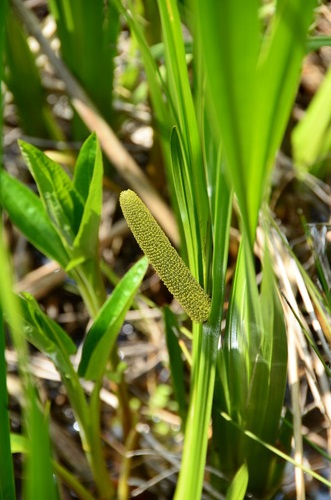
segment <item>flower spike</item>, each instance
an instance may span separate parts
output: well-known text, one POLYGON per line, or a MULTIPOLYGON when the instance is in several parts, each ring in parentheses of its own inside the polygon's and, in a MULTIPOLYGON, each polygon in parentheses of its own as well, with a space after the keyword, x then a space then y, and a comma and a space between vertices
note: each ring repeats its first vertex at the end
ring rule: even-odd
POLYGON ((139 245, 162 280, 173 295, 193 321, 198 322, 203 322, 207 320, 210 312, 211 304, 210 298, 194 277, 148 209, 139 197, 131 190, 126 190, 121 193, 120 198, 120 202, 123 213, 129 227, 139 245))

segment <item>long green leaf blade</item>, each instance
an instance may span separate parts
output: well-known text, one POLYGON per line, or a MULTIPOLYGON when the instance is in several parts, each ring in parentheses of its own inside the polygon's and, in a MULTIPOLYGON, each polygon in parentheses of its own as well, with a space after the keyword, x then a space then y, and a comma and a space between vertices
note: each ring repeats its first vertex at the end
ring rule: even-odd
POLYGON ((240 468, 236 474, 227 492, 226 496, 226 500, 242 500, 245 496, 247 488, 248 482, 248 472, 247 465, 244 463, 240 468))
POLYGON ((170 368, 175 397, 179 407, 179 414, 182 420, 182 427, 185 428, 187 413, 187 406, 185 384, 185 368, 182 356, 182 351, 179 345, 177 336, 175 332, 178 331, 178 324, 175 316, 169 308, 165 306, 164 310, 165 328, 167 347, 169 355, 170 368))
MULTIPOLYGON (((233 180, 234 186, 247 227, 255 226, 257 214, 253 214, 249 209, 249 180, 251 173, 249 164, 251 155, 251 145, 254 126, 253 117, 255 116, 254 103, 257 90, 255 69, 257 65, 260 35, 258 17, 258 1, 233 0, 220 2, 215 0, 196 0, 196 17, 199 28, 199 41, 206 66, 208 87, 211 93, 215 124, 219 131, 229 171, 229 175, 233 180)), ((255 189, 255 196, 259 188, 255 189)))
MULTIPOLYGON (((208 236, 208 204, 206 182, 199 133, 193 99, 189 81, 180 19, 177 2, 173 0, 166 1, 160 0, 158 2, 163 32, 167 77, 168 92, 173 106, 177 133, 182 145, 182 161, 175 161, 173 168, 182 168, 180 175, 185 183, 185 189, 187 193, 186 205, 182 206, 178 203, 184 217, 182 221, 183 226, 189 222, 193 237, 185 243, 188 245, 193 244, 195 248, 194 255, 189 255, 190 269, 194 276, 203 284, 206 277, 205 258, 204 250, 208 236)), ((176 189, 176 183, 173 177, 173 183, 176 189)), ((172 152, 180 150, 176 147, 172 152)))
POLYGON ((46 498, 50 500, 58 500, 59 496, 57 485, 53 478, 52 453, 49 434, 49 420, 42 412, 37 402, 37 395, 35 394, 30 405, 30 424, 27 430, 29 435, 30 442, 29 451, 26 462, 26 480, 24 484, 24 497, 28 500, 43 500, 46 498))
POLYGON ((78 370, 79 375, 87 379, 99 380, 104 374, 109 357, 126 314, 139 287, 148 266, 147 258, 144 257, 133 266, 126 274, 117 285, 109 298, 99 312, 87 335, 83 348, 81 361, 78 370))
POLYGON ((75 168, 73 184, 75 189, 81 196, 84 203, 84 207, 77 235, 74 242, 74 256, 83 254, 85 258, 96 258, 98 253, 98 236, 102 202, 102 189, 103 167, 101 150, 95 134, 92 134, 85 142, 81 148, 75 168))

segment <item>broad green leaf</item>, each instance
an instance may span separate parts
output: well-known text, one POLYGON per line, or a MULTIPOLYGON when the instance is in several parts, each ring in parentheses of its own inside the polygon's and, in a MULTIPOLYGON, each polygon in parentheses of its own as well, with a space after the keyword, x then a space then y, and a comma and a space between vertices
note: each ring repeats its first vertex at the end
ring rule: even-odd
POLYGON ((98 236, 102 202, 102 186, 103 170, 101 150, 95 134, 92 134, 86 141, 82 147, 75 167, 75 171, 73 183, 74 187, 83 200, 84 206, 83 212, 78 232, 74 242, 74 255, 82 255, 86 258, 96 258, 98 253, 98 236))
MULTIPOLYGON (((215 124, 219 131, 230 176, 234 183, 234 187, 239 201, 241 210, 249 228, 257 216, 250 209, 249 205, 251 169, 249 163, 251 155, 252 139, 254 130, 256 87, 256 68, 258 57, 260 36, 258 14, 259 1, 253 0, 248 2, 244 0, 222 1, 212 0, 196 0, 196 20, 200 29, 197 34, 207 73, 207 87, 211 94, 211 104, 214 114, 215 124)), ((257 198, 260 187, 255 185, 254 194, 257 198)))
POLYGON ((247 465, 244 463, 240 468, 233 479, 229 488, 226 495, 226 500, 242 500, 245 496, 247 488, 248 482, 248 472, 247 465))
POLYGON ((113 292, 99 312, 93 324, 88 332, 83 348, 81 361, 78 370, 79 375, 87 379, 100 380, 104 373, 110 356, 126 314, 139 287, 148 266, 147 258, 144 257, 131 268, 116 286, 113 292))
POLYGON ((56 260, 64 269, 69 261, 67 253, 57 233, 51 224, 41 201, 32 191, 3 171, 0 171, 0 203, 7 212, 12 221, 32 244, 43 253, 50 258, 56 260))
POLYGON ((95 173, 96 154, 98 150, 98 141, 95 133, 92 133, 86 140, 83 144, 79 152, 76 162, 74 172, 73 181, 73 185, 85 204, 87 200, 89 195, 92 180, 95 173))
POLYGON ((19 141, 22 154, 37 184, 40 195, 51 221, 65 244, 70 248, 73 246, 75 238, 78 232, 84 210, 83 201, 74 188, 70 179, 61 166, 54 162, 43 153, 32 145, 19 141))
POLYGON ((233 182, 241 211, 244 226, 252 247, 261 202, 266 193, 268 176, 283 136, 299 80, 300 68, 305 51, 307 31, 312 18, 315 1, 309 0, 303 3, 299 0, 277 1, 277 9, 270 28, 262 34, 258 14, 259 1, 236 0, 220 2, 216 0, 196 0, 196 18, 199 28, 198 32, 201 53, 205 59, 208 85, 214 117, 223 146, 229 175, 233 182))

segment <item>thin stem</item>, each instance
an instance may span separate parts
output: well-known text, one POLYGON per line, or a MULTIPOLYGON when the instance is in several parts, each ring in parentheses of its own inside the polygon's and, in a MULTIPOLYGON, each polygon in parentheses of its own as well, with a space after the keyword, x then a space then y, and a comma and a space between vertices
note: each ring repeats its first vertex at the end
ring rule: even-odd
POLYGON ((198 324, 194 324, 193 332, 194 334, 194 342, 198 342, 193 351, 193 367, 195 367, 192 378, 192 390, 187 422, 186 426, 184 446, 181 469, 175 496, 175 500, 200 500, 203 482, 204 468, 201 464, 205 462, 208 440, 208 429, 210 422, 211 411, 214 387, 216 366, 216 359, 219 328, 206 323, 202 325, 198 324))
POLYGON ((136 444, 138 439, 138 434, 136 428, 132 428, 132 429, 125 444, 125 455, 122 460, 120 473, 118 487, 117 495, 119 500, 128 500, 130 496, 130 489, 128 481, 130 475, 132 456, 128 455, 128 452, 135 449, 136 444))
POLYGON ((94 319, 97 316, 98 312, 104 303, 107 297, 99 266, 95 264, 88 267, 84 264, 71 270, 69 274, 76 282, 84 302, 88 310, 90 317, 94 319))
POLYGON ((53 461, 53 467, 58 477, 60 477, 64 483, 68 486, 76 493, 80 500, 93 500, 94 498, 81 484, 78 479, 65 468, 55 461, 53 461))

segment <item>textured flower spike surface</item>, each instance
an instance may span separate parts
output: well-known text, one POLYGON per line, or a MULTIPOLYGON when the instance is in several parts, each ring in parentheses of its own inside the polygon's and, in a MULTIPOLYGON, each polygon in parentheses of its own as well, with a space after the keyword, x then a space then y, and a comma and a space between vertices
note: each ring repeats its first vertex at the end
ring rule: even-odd
POLYGON ((209 297, 194 277, 148 209, 139 197, 132 190, 126 190, 121 193, 120 198, 121 207, 127 223, 139 245, 162 280, 190 318, 196 322, 201 323, 207 320, 210 312, 211 302, 209 297))

